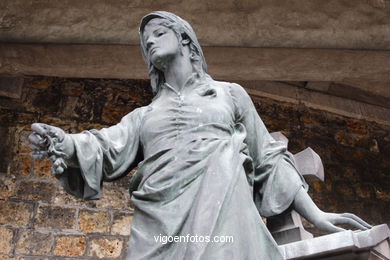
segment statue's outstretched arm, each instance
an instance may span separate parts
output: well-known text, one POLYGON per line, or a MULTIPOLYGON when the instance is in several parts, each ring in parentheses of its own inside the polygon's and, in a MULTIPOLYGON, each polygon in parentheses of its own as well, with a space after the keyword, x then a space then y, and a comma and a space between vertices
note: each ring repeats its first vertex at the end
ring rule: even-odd
POLYGON ((50 158, 53 163, 52 171, 55 175, 63 173, 68 166, 70 164, 74 163, 72 158, 74 157, 74 147, 73 143, 72 138, 61 129, 57 127, 41 123, 35 123, 31 126, 33 133, 29 135, 30 148, 33 150, 32 155, 34 159, 39 159, 50 158))
POLYGON ((293 202, 293 206, 296 211, 302 216, 318 228, 324 231, 331 232, 337 232, 345 230, 344 229, 335 225, 346 224, 359 229, 364 230, 372 227, 360 218, 353 214, 349 213, 331 213, 325 212, 319 209, 316 205, 303 187, 297 193, 293 202))

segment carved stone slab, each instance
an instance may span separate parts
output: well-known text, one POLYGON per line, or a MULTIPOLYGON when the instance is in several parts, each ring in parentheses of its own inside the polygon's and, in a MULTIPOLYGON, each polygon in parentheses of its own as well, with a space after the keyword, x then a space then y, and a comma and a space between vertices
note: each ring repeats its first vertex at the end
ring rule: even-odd
POLYGON ((353 231, 349 230, 295 242, 279 246, 280 249, 285 258, 289 260, 298 259, 310 259, 333 260, 349 259, 358 260, 368 260, 380 259, 389 260, 390 258, 389 240, 390 236, 390 232, 389 228, 386 224, 382 224, 365 231, 353 231))

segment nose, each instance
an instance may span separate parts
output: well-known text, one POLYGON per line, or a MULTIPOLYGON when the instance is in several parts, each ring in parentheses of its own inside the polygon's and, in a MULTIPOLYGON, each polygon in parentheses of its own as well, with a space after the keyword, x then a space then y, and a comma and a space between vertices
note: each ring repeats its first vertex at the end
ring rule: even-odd
POLYGON ((155 38, 152 36, 148 37, 148 38, 146 42, 146 47, 148 51, 151 47, 152 47, 155 42, 155 38))

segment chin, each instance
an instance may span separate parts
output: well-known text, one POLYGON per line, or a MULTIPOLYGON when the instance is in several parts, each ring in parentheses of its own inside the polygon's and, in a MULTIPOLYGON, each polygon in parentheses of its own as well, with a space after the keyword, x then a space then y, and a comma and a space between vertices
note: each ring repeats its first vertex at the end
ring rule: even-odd
POLYGON ((151 61, 152 63, 157 69, 162 70, 163 70, 168 66, 170 59, 168 55, 157 55, 157 53, 154 53, 151 57, 151 61))

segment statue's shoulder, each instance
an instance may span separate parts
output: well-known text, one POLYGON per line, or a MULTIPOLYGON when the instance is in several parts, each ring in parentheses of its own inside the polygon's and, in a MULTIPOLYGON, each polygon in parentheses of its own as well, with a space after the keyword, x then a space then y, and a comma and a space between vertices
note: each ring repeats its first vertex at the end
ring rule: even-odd
POLYGON ((126 121, 133 121, 137 120, 141 121, 144 115, 148 110, 149 106, 141 106, 143 107, 139 107, 131 111, 127 114, 121 119, 121 122, 126 121))
POLYGON ((218 81, 210 78, 209 83, 214 87, 220 88, 227 91, 239 92, 243 92, 242 91, 246 93, 243 87, 240 85, 236 83, 223 81, 218 81))
POLYGON ((236 83, 231 82, 219 81, 213 80, 213 86, 214 86, 231 95, 233 98, 238 97, 245 97, 248 95, 245 89, 240 85, 236 83))

